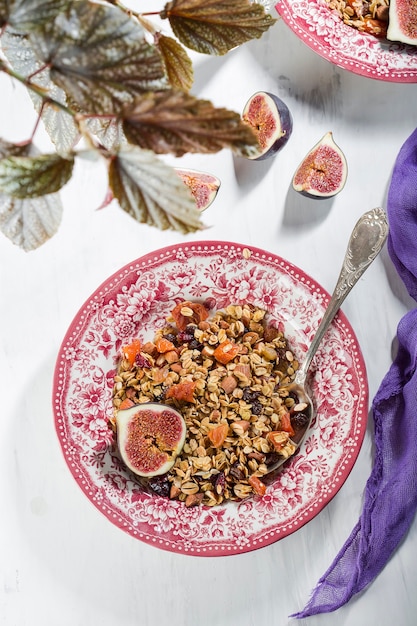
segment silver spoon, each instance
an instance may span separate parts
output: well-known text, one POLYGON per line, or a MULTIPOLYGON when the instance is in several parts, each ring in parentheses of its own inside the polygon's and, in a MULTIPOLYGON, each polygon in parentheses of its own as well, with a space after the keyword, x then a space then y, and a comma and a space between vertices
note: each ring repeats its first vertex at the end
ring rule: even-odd
POLYGON ((307 415, 308 419, 304 429, 293 438, 295 448, 290 457, 282 457, 275 463, 268 468, 268 472, 275 471, 284 464, 301 445, 310 426, 314 413, 313 403, 305 387, 308 371, 313 358, 327 330, 345 299, 365 271, 378 255, 386 240, 388 233, 388 225, 384 209, 376 208, 364 214, 356 224, 350 237, 339 277, 332 296, 303 362, 297 371, 294 381, 287 385, 283 385, 280 389, 286 388, 297 396, 299 405, 305 405, 303 412, 307 415))

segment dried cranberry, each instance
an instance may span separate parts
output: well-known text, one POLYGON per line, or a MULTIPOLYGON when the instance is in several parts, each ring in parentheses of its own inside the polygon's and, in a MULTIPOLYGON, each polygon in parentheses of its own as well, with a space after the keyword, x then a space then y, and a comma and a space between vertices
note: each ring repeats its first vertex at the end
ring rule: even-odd
POLYGON ((191 325, 187 325, 185 329, 179 332, 177 336, 177 339, 179 343, 187 343, 193 340, 194 338, 194 334, 196 327, 196 326, 191 325))
POLYGON ((162 475, 163 476, 156 476, 149 478, 148 483, 151 490, 158 495, 162 497, 169 497, 170 491, 170 484, 166 476, 162 475))
POLYGON ((138 367, 143 368, 147 368, 151 367, 149 360, 140 353, 138 353, 135 358, 135 365, 138 367))
POLYGON ((297 431, 303 430, 307 425, 309 420, 309 418, 305 413, 301 412, 297 412, 297 413, 292 414, 290 419, 292 427, 297 431))

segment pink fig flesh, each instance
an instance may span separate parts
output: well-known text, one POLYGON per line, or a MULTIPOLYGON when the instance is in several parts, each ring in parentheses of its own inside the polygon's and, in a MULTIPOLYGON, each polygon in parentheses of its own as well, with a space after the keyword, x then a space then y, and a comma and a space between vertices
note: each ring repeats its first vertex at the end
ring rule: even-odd
POLYGON ((116 415, 117 441, 121 457, 128 468, 137 475, 145 477, 150 477, 166 473, 171 469, 184 444, 186 433, 185 421, 179 412, 170 407, 153 403, 146 403, 118 411, 116 415))
POLYGON ((332 133, 328 132, 313 148, 307 155, 297 169, 293 179, 293 188, 297 191, 305 195, 315 198, 326 198, 334 196, 342 190, 345 184, 347 176, 347 163, 344 154, 334 141, 332 133))
POLYGON ((417 45, 417 3, 415 2, 403 0, 390 0, 389 9, 389 18, 387 36, 387 40, 396 41, 412 45, 417 45))
POLYGON ((257 153, 249 157, 254 160, 263 160, 271 157, 284 147, 291 135, 293 126, 292 117, 287 105, 279 98, 271 93, 260 91, 251 96, 245 106, 242 114, 242 118, 244 122, 251 126, 257 137, 259 147, 257 153))
POLYGON ((196 203, 197 209, 202 212, 210 206, 214 200, 220 187, 221 183, 219 179, 214 175, 189 169, 183 169, 175 168, 177 173, 183 181, 190 189, 196 203))

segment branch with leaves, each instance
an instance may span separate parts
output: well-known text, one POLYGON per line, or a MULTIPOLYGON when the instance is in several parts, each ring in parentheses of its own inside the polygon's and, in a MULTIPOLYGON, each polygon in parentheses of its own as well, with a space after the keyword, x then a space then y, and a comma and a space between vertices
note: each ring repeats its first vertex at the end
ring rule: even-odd
POLYGON ((159 155, 170 154, 178 157, 188 153, 214 153, 226 148, 239 155, 250 156, 257 148, 257 139, 249 126, 243 123, 239 114, 195 97, 190 93, 193 82, 193 65, 186 49, 212 55, 223 55, 233 48, 262 35, 275 21, 260 5, 247 0, 172 0, 157 15, 162 20, 167 20, 174 36, 162 33, 146 15, 127 9, 119 0, 98 2, 75 0, 0 0, 0 70, 27 88, 40 121, 44 124, 55 150, 52 154, 39 154, 35 144, 37 124, 31 137, 25 143, 15 144, 0 139, 0 230, 14 243, 26 250, 36 249, 57 231, 63 214, 59 190, 71 179, 75 160, 82 150, 92 150, 105 160, 108 170, 107 202, 117 200, 121 208, 138 221, 163 229, 173 229, 183 233, 193 232, 203 227, 193 196, 174 169, 166 164, 159 155))

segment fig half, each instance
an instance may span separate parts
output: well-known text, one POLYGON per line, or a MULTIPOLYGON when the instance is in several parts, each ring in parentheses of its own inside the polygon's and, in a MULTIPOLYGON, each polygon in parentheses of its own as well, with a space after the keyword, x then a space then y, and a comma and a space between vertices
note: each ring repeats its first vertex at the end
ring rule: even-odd
POLYGON ((387 38, 388 40, 400 42, 413 45, 417 45, 417 3, 405 0, 390 0, 389 9, 389 18, 387 34, 387 38))
POLYGON ((257 153, 248 157, 253 160, 263 160, 271 157, 284 147, 291 135, 293 126, 292 117, 287 105, 278 97, 268 92, 261 91, 253 94, 246 104, 242 114, 242 120, 252 128, 258 139, 259 147, 257 153))
POLYGON ((333 140, 332 132, 328 132, 322 138, 310 151, 296 170, 292 183, 293 187, 296 191, 313 198, 328 198, 334 196, 342 190, 345 184, 347 176, 347 164, 346 159, 342 151, 333 140))
POLYGON ((171 407, 153 403, 144 403, 117 412, 116 417, 117 443, 122 458, 127 467, 134 473, 143 477, 150 477, 164 474, 171 469, 184 444, 186 433, 185 421, 180 413, 171 407))
POLYGON ((197 209, 202 212, 210 206, 214 200, 220 187, 221 183, 219 179, 215 176, 207 173, 189 169, 183 169, 175 168, 175 170, 182 180, 190 189, 196 203, 197 209))

